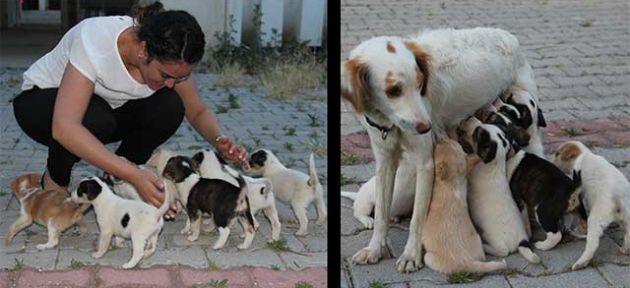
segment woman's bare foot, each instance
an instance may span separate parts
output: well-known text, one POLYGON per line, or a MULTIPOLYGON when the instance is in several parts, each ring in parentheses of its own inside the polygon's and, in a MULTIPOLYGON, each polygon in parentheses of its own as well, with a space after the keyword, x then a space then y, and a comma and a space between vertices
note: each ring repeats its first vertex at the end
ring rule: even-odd
POLYGON ((45 190, 52 190, 56 191, 63 192, 67 191, 67 187, 64 187, 57 184, 50 176, 48 171, 47 170, 44 172, 43 179, 43 187, 41 187, 45 190))

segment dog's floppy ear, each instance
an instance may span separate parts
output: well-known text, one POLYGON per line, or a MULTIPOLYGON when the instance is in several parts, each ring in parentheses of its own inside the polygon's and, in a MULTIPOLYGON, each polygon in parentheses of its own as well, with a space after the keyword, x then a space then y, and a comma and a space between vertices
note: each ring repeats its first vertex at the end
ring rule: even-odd
POLYGON ((89 201, 93 201, 100 193, 102 189, 101 185, 95 180, 85 180, 87 181, 82 181, 79 185, 77 189, 77 195, 82 198, 84 193, 89 201))
POLYGON ((436 165, 435 169, 435 173, 438 178, 444 180, 448 179, 450 176, 450 174, 448 170, 448 163, 442 162, 438 162, 436 165))
POLYGON ((495 158, 497 149, 497 143, 491 140, 489 133, 481 128, 482 127, 477 127, 474 132, 473 139, 477 146, 477 155, 482 159, 484 163, 489 163, 495 158))
POLYGON ((341 63, 341 96, 347 101, 351 103, 357 113, 360 113, 364 111, 364 101, 369 88, 369 69, 366 63, 362 63, 358 58, 354 58, 341 63))
POLYGON ((541 127, 547 127, 547 125, 541 109, 539 107, 537 110, 538 126, 541 127))
POLYGON ((519 111, 521 117, 518 122, 519 126, 524 127, 522 128, 527 129, 533 122, 533 120, 531 112, 527 106, 527 105, 523 104, 519 104, 515 103, 513 106, 519 111))
POLYGON ((410 41, 406 41, 405 45, 414 55, 416 62, 418 68, 422 75, 417 75, 418 78, 422 77, 422 81, 421 96, 426 96, 427 95, 429 76, 430 78, 430 55, 425 52, 415 43, 410 41))
POLYGON ((563 145, 558 152, 559 156, 562 161, 567 162, 575 159, 580 153, 581 152, 578 146, 572 143, 570 143, 563 145))

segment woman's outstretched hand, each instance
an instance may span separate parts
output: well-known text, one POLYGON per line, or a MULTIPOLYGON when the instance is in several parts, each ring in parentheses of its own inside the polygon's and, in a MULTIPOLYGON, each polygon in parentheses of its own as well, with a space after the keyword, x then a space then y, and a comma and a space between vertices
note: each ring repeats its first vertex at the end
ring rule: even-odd
POLYGON ((243 146, 239 145, 234 142, 229 138, 225 136, 219 136, 216 140, 216 149, 227 159, 235 162, 242 166, 245 171, 249 170, 250 168, 248 161, 248 152, 243 146))
MULTIPOLYGON (((136 176, 132 179, 132 183, 144 201, 156 207, 159 207, 166 201, 164 191, 165 188, 162 180, 150 172, 142 169, 138 169, 136 176)), ((177 207, 174 203, 170 203, 170 209, 165 213, 166 219, 174 219, 177 213, 176 211, 177 207)))

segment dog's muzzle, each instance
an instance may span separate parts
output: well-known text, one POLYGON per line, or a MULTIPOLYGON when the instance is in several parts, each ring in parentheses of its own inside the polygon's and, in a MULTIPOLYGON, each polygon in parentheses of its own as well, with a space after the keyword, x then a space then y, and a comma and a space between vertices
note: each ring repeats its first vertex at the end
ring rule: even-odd
POLYGON ((426 123, 420 122, 416 125, 415 130, 420 134, 424 134, 430 131, 432 127, 430 123, 426 123))

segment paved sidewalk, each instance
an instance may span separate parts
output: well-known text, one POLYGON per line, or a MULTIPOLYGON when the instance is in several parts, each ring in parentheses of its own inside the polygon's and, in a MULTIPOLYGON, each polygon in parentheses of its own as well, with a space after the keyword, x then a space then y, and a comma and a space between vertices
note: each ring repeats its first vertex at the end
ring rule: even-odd
MULTIPOLYGON (((0 243, 0 288, 9 283, 17 284, 39 278, 31 269, 61 271, 83 265, 97 265, 93 268, 83 269, 76 273, 43 273, 53 281, 59 275, 70 275, 80 277, 90 274, 85 283, 107 286, 108 281, 122 281, 124 275, 155 275, 159 278, 147 276, 146 280, 170 278, 171 283, 191 285, 192 281, 208 281, 209 277, 229 278, 229 288, 234 283, 240 283, 241 287, 251 287, 255 283, 260 287, 279 287, 269 281, 280 281, 282 287, 293 287, 297 279, 303 278, 315 287, 326 287, 327 245, 327 226, 315 224, 316 213, 313 208, 309 209, 309 235, 300 238, 294 235, 299 226, 289 206, 278 203, 279 217, 282 225, 281 238, 285 240, 284 250, 271 248, 267 243, 271 238, 271 227, 262 214, 258 218, 261 226, 250 249, 241 252, 235 247, 242 242, 240 226, 236 225, 224 249, 217 251, 210 248, 219 235, 202 232, 198 241, 190 243, 179 231, 184 227, 185 217, 182 213, 174 222, 167 222, 158 242, 158 248, 154 255, 140 262, 140 269, 130 274, 106 267, 119 267, 131 257, 130 240, 123 248, 110 250, 103 258, 96 260, 91 257, 98 235, 94 212, 90 210, 86 215, 89 230, 87 235, 80 235, 77 229, 72 228, 64 233, 57 248, 38 252, 34 245, 46 242, 46 230, 41 226, 33 225, 19 233, 8 247, 3 244, 6 231, 19 214, 19 205, 8 185, 15 176, 30 172, 41 172, 45 166, 46 148, 27 137, 16 124, 10 100, 20 90, 22 69, 0 68, 0 243)), ((224 133, 235 138, 249 149, 266 148, 273 150, 286 166, 303 171, 308 171, 308 157, 312 149, 316 151, 316 165, 323 187, 327 184, 326 113, 327 91, 315 91, 306 99, 301 96, 291 100, 271 100, 263 97, 264 93, 256 88, 238 88, 227 91, 213 89, 213 75, 199 73, 196 77, 205 103, 216 110, 224 133)), ((189 156, 201 148, 210 148, 186 121, 164 146, 189 156)), ((72 188, 84 176, 100 172, 81 161, 73 172, 72 188)))
MULTIPOLYGON (((628 177, 630 172, 630 41, 630 2, 624 0, 598 1, 579 0, 481 1, 417 1, 341 0, 341 59, 346 59, 350 50, 361 41, 380 35, 409 35, 427 28, 491 26, 507 29, 517 36, 534 70, 540 93, 541 106, 549 126, 543 130, 546 152, 552 151, 559 143, 569 139, 576 139, 595 146, 595 151, 608 159, 628 177)), ((615 226, 607 230, 591 266, 572 273, 569 268, 584 250, 584 241, 569 238, 549 252, 535 251, 542 257, 543 265, 528 265, 518 254, 507 257, 509 271, 485 276, 467 287, 630 287, 630 257, 619 254, 619 248, 623 241, 623 230, 615 226)), ((368 244, 372 232, 364 229, 352 215, 352 201, 341 198, 341 245, 342 276, 341 287, 368 287, 370 283, 396 287, 444 287, 461 286, 450 282, 446 276, 426 268, 412 274, 399 274, 395 268, 395 261, 402 252, 408 233, 408 220, 391 227, 387 241, 387 249, 390 255, 375 265, 359 266, 350 263, 349 257, 368 244)), ((342 190, 356 191, 359 185, 374 175, 374 162, 367 137, 351 112, 342 103, 341 128, 342 178, 347 184, 342 190)))

